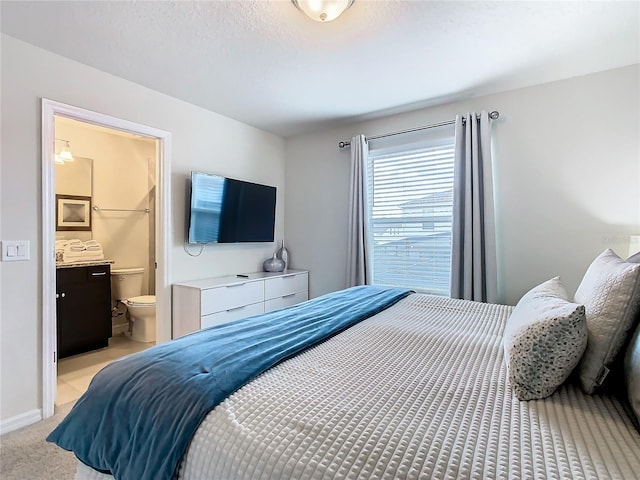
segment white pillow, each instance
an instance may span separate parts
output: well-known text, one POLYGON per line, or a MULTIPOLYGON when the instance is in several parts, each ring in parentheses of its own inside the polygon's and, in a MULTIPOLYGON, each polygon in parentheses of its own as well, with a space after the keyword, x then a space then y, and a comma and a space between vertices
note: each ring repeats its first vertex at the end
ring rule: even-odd
POLYGON ((507 321, 504 334, 503 345, 509 381, 517 398, 521 400, 541 399, 551 395, 566 379, 578 363, 586 347, 587 335, 584 306, 569 301, 568 295, 559 278, 556 277, 528 291, 518 303, 507 321))
POLYGON ((574 301, 585 305, 588 336, 587 348, 577 370, 581 387, 585 393, 595 394, 603 383, 632 330, 640 305, 640 264, 627 262, 619 258, 611 249, 607 249, 592 262, 576 292, 574 301))

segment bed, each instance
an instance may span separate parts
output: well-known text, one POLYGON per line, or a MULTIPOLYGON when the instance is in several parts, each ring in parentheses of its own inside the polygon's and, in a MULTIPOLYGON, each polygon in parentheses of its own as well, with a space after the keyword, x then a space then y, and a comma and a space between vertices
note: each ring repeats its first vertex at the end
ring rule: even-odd
MULTIPOLYGON (((527 479, 531 478, 612 479, 638 478, 640 467, 640 437, 633 409, 625 395, 615 393, 584 394, 578 381, 572 375, 546 398, 526 401, 517 399, 512 388, 504 349, 505 329, 514 307, 466 301, 412 293, 382 311, 263 372, 222 401, 203 418, 178 466, 178 479, 361 479, 486 478, 527 479)), ((76 480, 114 478, 79 462, 76 480)), ((640 350, 640 340, 635 340, 627 348, 640 350)))

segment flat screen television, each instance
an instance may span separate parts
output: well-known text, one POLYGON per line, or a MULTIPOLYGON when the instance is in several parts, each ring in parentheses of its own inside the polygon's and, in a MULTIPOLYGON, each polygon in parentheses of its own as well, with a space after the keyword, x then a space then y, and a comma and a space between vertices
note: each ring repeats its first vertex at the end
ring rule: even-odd
POLYGON ((253 183, 211 174, 193 171, 191 175, 191 188, 188 235, 189 244, 254 242, 274 242, 276 195, 276 187, 253 183))

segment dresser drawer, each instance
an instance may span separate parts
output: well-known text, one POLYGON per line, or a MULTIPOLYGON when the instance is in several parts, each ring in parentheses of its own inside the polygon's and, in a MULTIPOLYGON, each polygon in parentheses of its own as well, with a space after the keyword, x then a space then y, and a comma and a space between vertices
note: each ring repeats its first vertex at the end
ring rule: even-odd
POLYGON ((281 276, 282 277, 269 278, 265 280, 265 299, 268 300, 278 298, 295 293, 308 291, 308 274, 306 273, 293 274, 281 276))
POLYGON ((265 301, 265 313, 282 308, 294 305, 308 300, 308 292, 306 291, 291 294, 278 298, 272 299, 265 301))
POLYGON ((201 323, 200 328, 205 328, 229 322, 247 317, 264 313, 264 303, 260 302, 251 305, 247 305, 207 315, 201 317, 201 323))
POLYGON ((201 314, 202 316, 260 302, 264 301, 263 282, 247 282, 245 283, 236 283, 209 289, 202 291, 201 306, 201 314))

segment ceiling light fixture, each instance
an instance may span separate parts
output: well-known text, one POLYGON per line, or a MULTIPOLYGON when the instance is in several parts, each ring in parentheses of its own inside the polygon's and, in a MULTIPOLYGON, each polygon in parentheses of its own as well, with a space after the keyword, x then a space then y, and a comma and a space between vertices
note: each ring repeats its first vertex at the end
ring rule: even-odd
POLYGON ((319 22, 328 22, 337 18, 354 3, 354 0, 291 0, 294 5, 312 19, 319 22))

